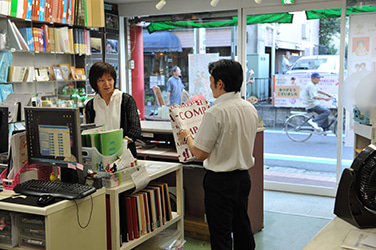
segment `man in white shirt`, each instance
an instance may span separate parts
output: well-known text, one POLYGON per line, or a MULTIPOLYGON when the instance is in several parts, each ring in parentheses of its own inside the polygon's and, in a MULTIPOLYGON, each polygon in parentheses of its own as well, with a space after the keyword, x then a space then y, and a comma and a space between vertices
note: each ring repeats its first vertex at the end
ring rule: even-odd
POLYGON ((311 82, 308 83, 304 91, 303 102, 305 106, 307 111, 314 112, 319 115, 313 119, 308 121, 316 130, 318 132, 323 132, 329 133, 328 126, 328 118, 330 114, 330 110, 320 105, 319 100, 323 100, 330 101, 331 95, 320 89, 319 89, 317 85, 322 77, 318 72, 313 72, 311 75, 311 82), (319 94, 323 95, 325 96, 320 96, 319 94))
POLYGON ((290 68, 293 65, 291 64, 290 64, 289 60, 290 56, 290 52, 288 51, 286 51, 284 57, 282 61, 282 73, 285 74, 286 74, 286 73, 290 68))
POLYGON ((247 211, 251 183, 248 169, 254 165, 253 151, 258 122, 257 111, 253 105, 241 98, 240 91, 243 80, 243 73, 242 66, 236 61, 223 59, 209 64, 210 85, 215 101, 213 106, 206 111, 199 128, 194 138, 189 130, 181 130, 178 135, 179 143, 186 143, 197 159, 204 161, 204 166, 207 171, 204 179, 205 203, 206 214, 210 233, 211 246, 212 250, 232 249, 233 244, 235 250, 254 249, 255 244, 247 211))

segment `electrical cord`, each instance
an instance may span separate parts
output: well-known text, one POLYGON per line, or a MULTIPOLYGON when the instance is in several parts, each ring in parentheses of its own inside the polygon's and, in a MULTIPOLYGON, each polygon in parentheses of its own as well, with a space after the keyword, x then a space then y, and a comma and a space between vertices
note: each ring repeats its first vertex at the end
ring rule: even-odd
POLYGON ((91 199, 91 208, 90 212, 89 219, 86 225, 84 226, 81 225, 79 217, 79 212, 78 212, 79 210, 78 205, 76 201, 77 200, 73 200, 75 203, 77 210, 77 217, 78 225, 79 225, 81 229, 83 229, 87 228, 90 223, 92 217, 93 205, 93 199, 92 195, 90 195, 91 199))

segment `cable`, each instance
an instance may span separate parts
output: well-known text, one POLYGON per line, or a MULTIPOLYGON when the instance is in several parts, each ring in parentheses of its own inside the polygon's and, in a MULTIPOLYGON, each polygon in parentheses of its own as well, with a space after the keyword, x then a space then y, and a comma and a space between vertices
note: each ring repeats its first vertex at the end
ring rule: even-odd
POLYGON ((79 225, 81 229, 83 229, 87 228, 90 223, 92 215, 93 207, 93 199, 92 195, 90 195, 91 199, 91 209, 88 222, 87 223, 84 227, 81 225, 79 217, 78 206, 76 200, 72 200, 75 202, 77 210, 77 217, 78 225, 79 225))

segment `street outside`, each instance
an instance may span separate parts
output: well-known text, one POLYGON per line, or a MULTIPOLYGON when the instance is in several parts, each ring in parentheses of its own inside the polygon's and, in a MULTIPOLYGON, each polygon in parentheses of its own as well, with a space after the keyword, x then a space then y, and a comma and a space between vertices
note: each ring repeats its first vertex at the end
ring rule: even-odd
MULTIPOLYGON (((303 174, 306 176, 322 176, 333 177, 330 179, 335 180, 337 163, 337 138, 335 134, 321 135, 312 135, 311 138, 304 142, 295 142, 290 139, 282 128, 271 128, 265 127, 264 136, 264 171, 267 176, 269 171, 295 173, 303 174)), ((351 166, 354 155, 353 147, 342 145, 342 170, 347 167, 351 166)), ((155 106, 145 106, 146 115, 151 114, 152 110, 155 106)), ((278 177, 272 179, 278 181, 278 177)), ((334 181, 332 185, 335 185, 334 181)))

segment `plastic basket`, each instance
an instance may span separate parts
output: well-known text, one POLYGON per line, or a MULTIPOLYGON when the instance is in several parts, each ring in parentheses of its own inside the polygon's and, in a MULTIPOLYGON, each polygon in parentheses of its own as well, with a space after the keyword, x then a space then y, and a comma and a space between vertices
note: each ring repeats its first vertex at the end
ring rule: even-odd
POLYGON ((2 181, 4 189, 13 190, 13 189, 16 185, 20 183, 20 177, 21 173, 32 170, 37 169, 38 175, 38 179, 41 180, 49 180, 51 174, 53 170, 53 166, 42 166, 35 164, 30 164, 30 166, 27 162, 15 175, 13 180, 10 180, 6 178, 8 174, 8 169, 6 169, 1 173, 0 177, 2 181))

